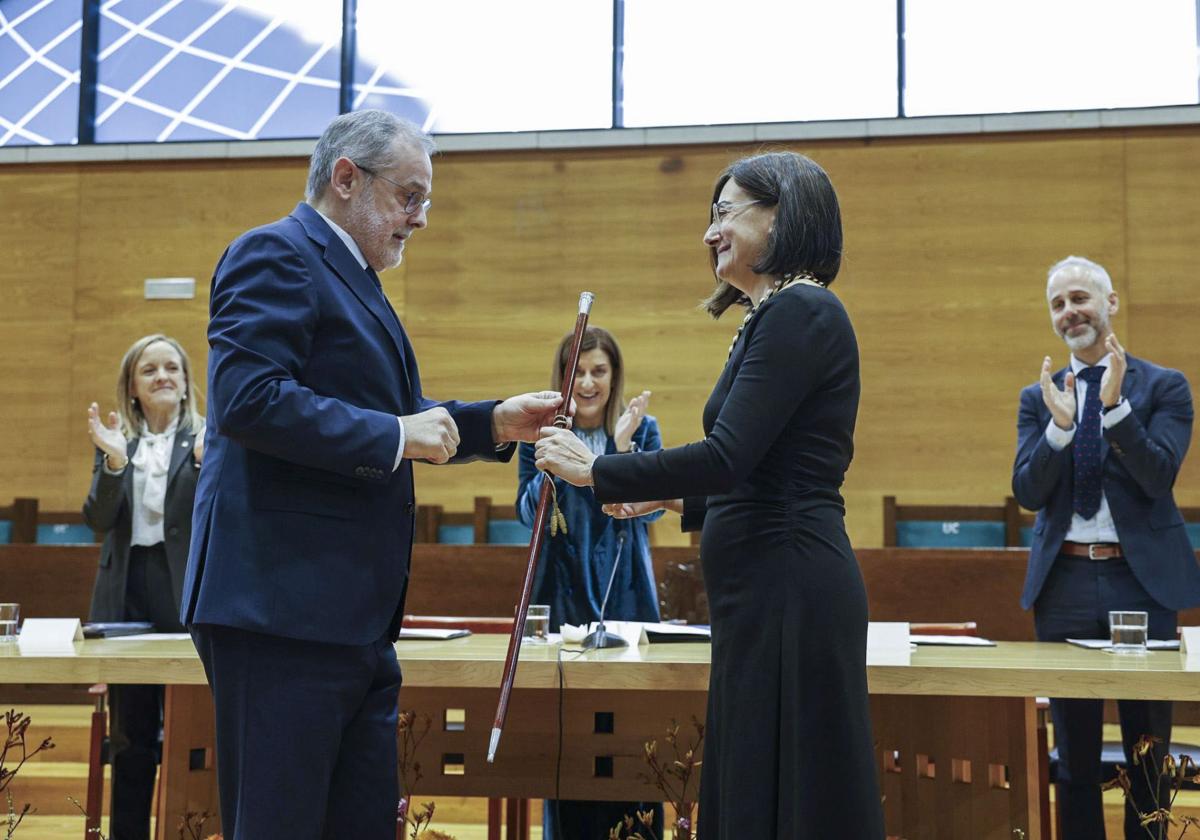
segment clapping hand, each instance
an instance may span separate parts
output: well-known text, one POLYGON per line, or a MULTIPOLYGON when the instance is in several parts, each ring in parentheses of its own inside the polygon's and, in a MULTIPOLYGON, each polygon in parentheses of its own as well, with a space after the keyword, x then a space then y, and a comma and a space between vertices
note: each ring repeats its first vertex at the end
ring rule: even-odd
POLYGON ((1048 356, 1044 359, 1041 370, 1040 383, 1044 402, 1051 414, 1055 425, 1064 430, 1070 430, 1075 423, 1076 409, 1075 375, 1069 370, 1066 374, 1063 388, 1058 388, 1054 383, 1051 376, 1052 359, 1048 356))
POLYGON ((1114 334, 1109 334, 1105 341, 1105 346, 1110 356, 1110 362, 1103 375, 1100 387, 1100 398, 1103 405, 1108 408, 1115 407, 1120 400, 1122 383, 1127 367, 1126 352, 1114 334))
POLYGON ((122 469, 127 459, 127 443, 124 436, 120 430, 118 416, 115 411, 109 412, 106 424, 101 421, 99 408, 97 402, 92 402, 88 409, 88 432, 93 444, 107 456, 109 468, 122 469))
POLYGON ((651 392, 647 390, 632 399, 616 423, 614 438, 617 452, 628 452, 631 446, 632 438, 639 427, 646 413, 651 392))

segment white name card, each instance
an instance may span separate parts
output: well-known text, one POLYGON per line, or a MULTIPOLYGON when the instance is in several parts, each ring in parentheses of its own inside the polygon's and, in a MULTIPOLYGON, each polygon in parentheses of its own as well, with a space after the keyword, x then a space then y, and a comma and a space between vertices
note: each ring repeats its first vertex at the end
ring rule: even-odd
POLYGON ((867 645, 868 650, 910 650, 910 630, 908 622, 868 622, 867 645))
POLYGON ((1180 648, 1188 660, 1200 661, 1200 627, 1181 627, 1181 637, 1180 648))
POLYGON ((906 666, 910 664, 911 657, 910 630, 907 622, 869 622, 867 636, 867 665, 887 665, 906 666))
POLYGON ((84 640, 80 618, 26 618, 23 623, 18 641, 21 648, 70 648, 73 642, 84 640))

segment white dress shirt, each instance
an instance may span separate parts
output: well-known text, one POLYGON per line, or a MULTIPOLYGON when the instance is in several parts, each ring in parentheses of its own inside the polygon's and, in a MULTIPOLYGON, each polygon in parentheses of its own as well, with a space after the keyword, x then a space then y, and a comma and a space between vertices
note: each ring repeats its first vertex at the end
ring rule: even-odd
MULTIPOLYGON (((329 218, 314 207, 313 208, 345 245, 362 269, 366 271, 368 267, 366 260, 354 238, 329 218)), ((403 457, 405 438, 405 431, 401 418, 397 417, 399 429, 399 439, 397 451, 394 462, 393 471, 399 468, 403 457)))
POLYGON ((164 542, 165 493, 178 423, 177 418, 163 433, 153 434, 143 425, 136 451, 131 459, 133 494, 131 509, 131 546, 153 546, 164 542))
MULTIPOLYGON (((1065 539, 1072 542, 1085 543, 1117 543, 1120 539, 1102 486, 1099 509, 1091 519, 1085 519, 1074 511, 1065 539)), ((1070 445, 1078 427, 1078 422, 1068 430, 1063 430, 1051 419, 1046 430, 1047 441, 1053 450, 1059 451, 1070 445)), ((1077 421, 1082 415, 1088 384, 1078 376, 1079 372, 1088 366, 1072 355, 1070 368, 1075 377, 1077 412, 1077 421)), ((1128 401, 1122 398, 1119 405, 1102 414, 1101 421, 1103 429, 1111 428, 1130 414, 1132 409, 1128 401)), ((1108 367, 1112 358, 1110 353, 1098 362, 1097 366, 1108 367)))

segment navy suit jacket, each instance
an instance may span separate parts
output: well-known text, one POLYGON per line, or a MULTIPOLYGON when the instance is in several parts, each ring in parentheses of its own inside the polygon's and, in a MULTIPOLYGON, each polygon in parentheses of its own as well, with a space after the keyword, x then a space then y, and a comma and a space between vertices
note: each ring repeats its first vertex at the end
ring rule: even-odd
POLYGON ((302 202, 288 217, 245 234, 229 246, 215 270, 210 303, 206 456, 197 491, 182 611, 182 622, 217 624, 289 638, 360 645, 398 634, 409 570, 415 506, 411 463, 407 459, 393 472, 399 440, 398 418, 443 405, 455 419, 462 439, 455 461, 512 458, 514 446, 497 453, 490 430, 494 403, 437 403, 423 398, 414 352, 394 311, 372 279, 316 210, 302 202))
MULTIPOLYGON (((1166 609, 1176 610, 1200 604, 1200 569, 1171 490, 1191 440, 1193 409, 1189 385, 1182 373, 1127 355, 1128 366, 1121 390, 1133 409, 1127 417, 1101 433, 1102 485, 1126 558, 1139 583, 1166 609)), ((1073 445, 1055 452, 1044 435, 1051 418, 1037 382, 1022 390, 1018 420, 1018 444, 1013 473, 1013 493, 1023 507, 1037 512, 1028 568, 1021 603, 1026 609, 1035 603, 1063 542, 1071 522, 1073 499, 1073 445)), ((1067 367, 1052 375, 1056 385, 1062 388, 1067 367)))

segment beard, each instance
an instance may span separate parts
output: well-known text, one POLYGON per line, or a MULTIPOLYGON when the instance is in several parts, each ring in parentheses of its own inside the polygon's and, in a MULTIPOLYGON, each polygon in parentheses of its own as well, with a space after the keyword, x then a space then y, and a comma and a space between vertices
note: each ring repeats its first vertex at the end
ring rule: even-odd
POLYGON ((360 195, 350 206, 348 214, 348 224, 353 237, 360 248, 369 266, 377 271, 383 271, 397 267, 403 260, 403 243, 397 243, 392 239, 393 227, 382 217, 378 214, 365 195, 360 195))
POLYGON ((1094 344, 1099 336, 1099 331, 1092 324, 1087 324, 1085 330, 1077 335, 1071 336, 1065 334, 1062 336, 1069 349, 1074 353, 1084 350, 1094 344))
POLYGON ((1107 312, 1101 310, 1094 322, 1089 320, 1075 324, 1065 329, 1060 335, 1072 353, 1077 353, 1094 345, 1107 330, 1109 323, 1107 312), (1086 327, 1083 331, 1073 336, 1067 334, 1067 330, 1080 325, 1086 327))

